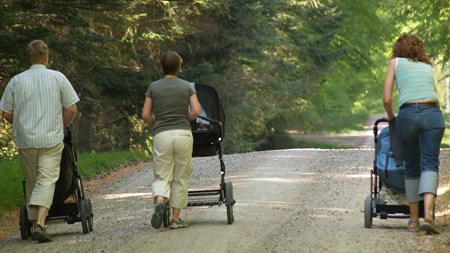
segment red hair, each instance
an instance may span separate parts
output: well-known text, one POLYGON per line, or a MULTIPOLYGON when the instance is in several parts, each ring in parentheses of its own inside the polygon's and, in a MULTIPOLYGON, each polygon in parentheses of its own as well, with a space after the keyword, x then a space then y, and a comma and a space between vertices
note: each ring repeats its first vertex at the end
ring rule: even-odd
POLYGON ((392 51, 392 58, 400 57, 407 58, 413 61, 422 62, 427 64, 432 65, 431 61, 429 57, 426 52, 423 41, 415 35, 405 34, 399 37, 396 42, 392 51))

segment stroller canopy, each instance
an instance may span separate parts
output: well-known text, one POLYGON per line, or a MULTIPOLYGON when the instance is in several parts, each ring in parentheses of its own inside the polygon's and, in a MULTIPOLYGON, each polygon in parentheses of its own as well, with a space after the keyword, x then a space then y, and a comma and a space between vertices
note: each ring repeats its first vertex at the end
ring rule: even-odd
POLYGON ((204 84, 195 83, 195 91, 196 89, 198 99, 207 117, 221 122, 223 126, 223 131, 222 135, 224 135, 225 118, 225 114, 220 100, 217 92, 214 87, 204 84))

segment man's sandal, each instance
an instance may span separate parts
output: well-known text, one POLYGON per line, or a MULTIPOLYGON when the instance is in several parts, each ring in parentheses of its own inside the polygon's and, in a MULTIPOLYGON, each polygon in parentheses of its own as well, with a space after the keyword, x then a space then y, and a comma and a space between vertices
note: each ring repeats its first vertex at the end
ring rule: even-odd
POLYGON ((411 218, 408 222, 407 226, 409 231, 412 232, 416 232, 420 229, 419 222, 418 220, 411 220, 411 218))
POLYGON ((42 243, 51 242, 52 240, 48 234, 46 232, 44 227, 38 224, 35 224, 34 226, 34 230, 32 234, 32 240, 36 240, 40 243, 42 243))

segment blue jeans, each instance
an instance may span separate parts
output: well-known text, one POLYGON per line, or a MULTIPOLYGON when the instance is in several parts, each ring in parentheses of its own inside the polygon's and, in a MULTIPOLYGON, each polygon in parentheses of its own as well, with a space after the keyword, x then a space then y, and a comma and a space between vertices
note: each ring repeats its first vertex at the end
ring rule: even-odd
POLYGON ((439 169, 439 157, 440 147, 445 127, 444 119, 442 113, 439 108, 428 106, 418 106, 416 107, 404 108, 399 111, 396 121, 397 121, 398 133, 402 143, 406 172, 405 179, 416 179, 420 178, 422 172, 431 172, 438 173, 439 169))

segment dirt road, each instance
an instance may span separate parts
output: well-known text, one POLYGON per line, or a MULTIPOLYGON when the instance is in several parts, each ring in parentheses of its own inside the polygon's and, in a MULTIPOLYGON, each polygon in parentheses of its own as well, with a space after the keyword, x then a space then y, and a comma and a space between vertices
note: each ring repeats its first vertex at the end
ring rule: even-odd
MULTIPOLYGON (((94 232, 84 235, 80 223, 71 225, 60 223, 48 225, 48 231, 55 241, 47 244, 38 244, 32 240, 22 241, 19 234, 0 241, 0 252, 418 252, 448 252, 450 248, 450 235, 448 227, 440 227, 447 232, 433 236, 409 233, 404 219, 374 219, 372 229, 364 228, 364 200, 369 192, 369 174, 373 160, 373 149, 326 150, 314 149, 293 149, 230 155, 223 157, 227 168, 226 180, 233 183, 235 200, 235 223, 228 226, 225 206, 182 210, 182 217, 190 224, 189 228, 176 230, 162 229, 152 229, 150 219, 152 213, 150 183, 153 179, 152 167, 145 169, 118 180, 91 195, 94 211, 94 232)), ((195 158, 195 170, 191 180, 191 189, 218 187, 219 165, 217 157, 195 158)), ((450 208, 440 206, 437 215, 437 224, 448 224, 449 215, 444 212, 450 208)), ((442 150, 442 166, 449 167, 450 150, 442 150)), ((448 186, 448 178, 440 186, 448 186)))
MULTIPOLYGON (((348 133, 340 134, 298 134, 293 131, 290 136, 298 140, 306 141, 315 143, 332 144, 352 148, 374 148, 374 138, 373 129, 375 121, 382 118, 383 114, 375 114, 369 116, 362 130, 358 131, 352 131, 348 133)), ((387 126, 388 123, 382 122, 378 124, 378 128, 381 129, 387 126)))

